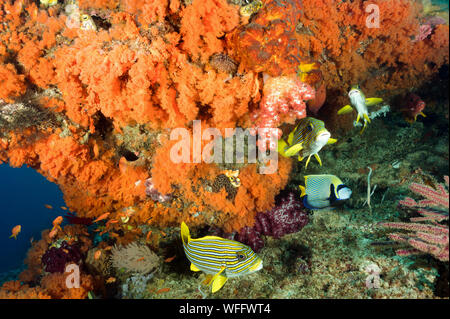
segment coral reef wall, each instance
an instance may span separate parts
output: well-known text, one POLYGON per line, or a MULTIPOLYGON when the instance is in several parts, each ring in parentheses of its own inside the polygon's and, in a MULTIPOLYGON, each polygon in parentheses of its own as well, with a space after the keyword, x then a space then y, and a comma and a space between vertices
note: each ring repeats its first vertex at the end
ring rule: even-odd
POLYGON ((264 175, 257 172, 261 163, 221 165, 202 163, 171 163, 170 152, 174 142, 169 140, 170 129, 181 127, 193 131, 192 120, 201 120, 202 128, 252 127, 251 113, 258 110, 263 91, 263 72, 273 76, 296 74, 298 65, 316 61, 327 89, 327 102, 320 112, 330 125, 348 127, 350 119, 335 119, 336 109, 346 103, 346 91, 351 84, 359 83, 370 97, 382 92, 385 99, 426 83, 442 64, 448 63, 448 25, 436 25, 429 35, 414 42, 423 18, 418 3, 405 0, 384 0, 372 1, 380 7, 380 28, 367 28, 365 1, 302 0, 265 1, 262 8, 251 16, 240 16, 240 6, 223 0, 202 1, 154 0, 114 0, 78 1, 79 8, 94 24, 90 26, 74 24, 70 11, 61 1, 53 7, 37 7, 36 0, 1 1, 0 9, 0 116, 7 107, 10 113, 26 104, 37 120, 35 126, 24 120, 0 128, 0 162, 8 162, 13 166, 29 165, 60 186, 64 193, 67 206, 81 217, 98 217, 108 212, 111 219, 128 216, 131 224, 149 223, 158 227, 174 225, 185 219, 191 226, 213 224, 229 232, 253 225, 256 213, 272 209, 275 195, 287 184, 292 159, 280 159, 276 173, 264 175), (212 186, 225 169, 239 169, 240 184, 231 197, 225 187, 215 192, 212 186), (156 201, 146 195, 146 182, 148 178, 164 200, 156 201), (274 40, 281 55, 275 55, 274 40))

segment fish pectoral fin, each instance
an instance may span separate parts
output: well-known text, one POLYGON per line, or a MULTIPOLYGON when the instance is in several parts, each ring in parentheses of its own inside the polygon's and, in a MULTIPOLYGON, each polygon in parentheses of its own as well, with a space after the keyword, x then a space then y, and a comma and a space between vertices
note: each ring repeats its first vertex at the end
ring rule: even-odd
POLYGON ((293 156, 299 152, 299 151, 303 149, 302 143, 298 143, 290 147, 284 152, 287 157, 293 156))
POLYGON ((363 116, 366 122, 367 121, 369 123, 371 123, 371 121, 368 115, 369 114, 363 114, 363 116))
POLYGON ((305 169, 307 169, 307 167, 311 158, 311 155, 309 155, 305 165, 305 169))
POLYGON ((327 143, 328 144, 333 144, 337 142, 337 139, 331 138, 330 137, 327 143))
POLYGON ((228 278, 224 276, 218 276, 212 283, 212 293, 214 293, 221 289, 226 282, 228 278))
POLYGON ((356 121, 356 123, 359 123, 360 117, 360 113, 358 113, 356 121))
POLYGON ((192 263, 191 262, 190 269, 192 271, 197 271, 195 272, 200 271, 200 269, 192 263))
POLYGON ((373 106, 382 102, 383 102, 383 99, 381 98, 366 98, 365 100, 366 106, 373 106))
POLYGON ((277 150, 280 155, 285 156, 286 156, 285 153, 285 149, 288 145, 284 139, 279 139, 278 142, 277 150))
MULTIPOLYGON (((424 117, 426 117, 426 115, 422 112, 419 113, 414 116, 414 123, 417 119, 418 115, 420 115, 424 117)), ((411 123, 413 122, 412 120, 411 123)))
POLYGON ((222 266, 220 271, 213 276, 210 281, 210 284, 212 284, 212 291, 213 293, 219 290, 225 283, 227 279, 227 277, 221 276, 221 274, 225 269, 227 267, 223 266, 222 266))
POLYGON ((314 156, 319 163, 321 167, 322 165, 322 163, 320 158, 318 154, 314 154, 314 156))
POLYGON ((360 134, 361 135, 364 131, 367 125, 367 122, 364 122, 363 128, 361 129, 360 134))
POLYGON ((345 106, 338 110, 337 114, 340 115, 349 113, 354 109, 350 106, 352 105, 345 105, 345 106))

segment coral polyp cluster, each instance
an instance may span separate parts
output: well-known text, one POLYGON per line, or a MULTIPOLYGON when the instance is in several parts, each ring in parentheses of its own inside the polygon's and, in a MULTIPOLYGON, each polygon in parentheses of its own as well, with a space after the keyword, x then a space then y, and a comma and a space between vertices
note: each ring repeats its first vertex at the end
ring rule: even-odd
POLYGON ((285 122, 290 122, 306 117, 306 105, 305 101, 311 100, 315 98, 315 90, 309 85, 299 79, 295 76, 283 76, 270 78, 264 83, 263 97, 260 103, 260 108, 251 116, 255 119, 256 125, 260 130, 259 135, 258 145, 261 150, 265 151, 267 147, 272 150, 276 149, 276 143, 282 135, 281 129, 273 129, 285 122), (272 131, 274 136, 272 138, 272 131))

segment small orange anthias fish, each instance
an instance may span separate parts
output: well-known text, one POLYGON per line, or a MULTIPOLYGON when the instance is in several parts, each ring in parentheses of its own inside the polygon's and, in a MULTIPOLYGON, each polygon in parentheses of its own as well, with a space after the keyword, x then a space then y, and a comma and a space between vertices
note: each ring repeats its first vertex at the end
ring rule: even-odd
POLYGON ((168 258, 163 261, 167 263, 168 263, 172 261, 172 260, 176 258, 176 255, 173 256, 168 258))
POLYGON ((50 231, 49 236, 49 238, 54 238, 56 235, 58 231, 58 228, 54 228, 50 231))
POLYGON ((62 222, 63 221, 63 217, 61 216, 59 216, 55 218, 52 223, 53 223, 54 228, 55 227, 59 226, 62 222))
POLYGON ((16 225, 16 226, 12 228, 12 235, 8 238, 12 238, 17 239, 17 235, 21 232, 21 225, 16 225))
POLYGON ((43 205, 48 209, 53 209, 53 207, 51 205, 47 204, 43 205))
POLYGON ((52 221, 53 227, 49 234, 49 237, 52 238, 57 234, 58 230, 61 230, 60 224, 62 223, 63 219, 62 215, 57 217, 52 221))
POLYGON ((162 288, 155 292, 158 294, 164 293, 170 291, 170 288, 166 287, 168 288, 162 288))
POLYGON ((110 214, 109 212, 107 213, 105 213, 103 214, 93 221, 93 223, 95 223, 102 220, 106 219, 110 214))
POLYGON ((109 277, 106 281, 106 283, 114 283, 116 280, 117 279, 113 277, 109 277))
POLYGON ((97 250, 94 255, 94 259, 96 260, 100 258, 101 254, 101 250, 97 250))

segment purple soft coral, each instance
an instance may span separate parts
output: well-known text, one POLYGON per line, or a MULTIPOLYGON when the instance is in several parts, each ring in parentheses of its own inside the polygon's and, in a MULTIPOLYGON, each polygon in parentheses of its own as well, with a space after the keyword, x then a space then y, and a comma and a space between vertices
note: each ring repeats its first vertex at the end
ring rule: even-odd
POLYGON ((66 241, 62 241, 60 248, 52 247, 45 252, 41 259, 41 260, 45 267, 45 271, 52 273, 56 272, 61 273, 65 271, 66 264, 71 263, 77 263, 81 260, 82 256, 81 252, 76 244, 70 246, 66 241))
POLYGON ((264 213, 257 213, 254 227, 245 227, 240 230, 235 239, 250 246, 255 251, 259 251, 264 245, 264 243, 260 236, 262 235, 271 236, 278 239, 287 234, 293 233, 301 230, 309 221, 308 215, 304 207, 295 194, 292 192, 281 198, 280 204, 275 207, 271 210, 264 213))

